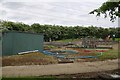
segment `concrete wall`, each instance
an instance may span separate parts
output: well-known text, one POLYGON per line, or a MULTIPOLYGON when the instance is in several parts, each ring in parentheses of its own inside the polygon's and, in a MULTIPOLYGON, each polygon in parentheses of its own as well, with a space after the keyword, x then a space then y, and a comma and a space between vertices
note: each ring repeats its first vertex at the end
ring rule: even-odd
POLYGON ((35 50, 39 50, 40 52, 43 51, 43 34, 37 34, 29 33, 15 32, 5 32, 3 33, 2 34, 2 55, 12 55, 16 54, 20 52, 31 51, 35 50))

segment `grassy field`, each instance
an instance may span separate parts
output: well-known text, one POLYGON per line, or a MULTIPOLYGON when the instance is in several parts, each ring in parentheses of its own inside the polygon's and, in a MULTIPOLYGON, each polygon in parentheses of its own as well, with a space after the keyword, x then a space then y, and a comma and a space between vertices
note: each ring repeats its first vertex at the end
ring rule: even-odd
MULTIPOLYGON (((58 63, 58 60, 55 58, 51 56, 44 55, 43 53, 39 53, 35 52, 37 53, 32 53, 21 55, 6 56, 2 58, 2 66, 13 66, 28 65, 41 65, 54 64, 58 63)), ((100 60, 113 59, 120 58, 120 53, 118 49, 119 49, 118 46, 118 44, 114 44, 113 47, 113 49, 111 49, 105 52, 102 52, 102 55, 98 57, 97 61, 98 60, 100 60)), ((67 57, 71 56, 69 57, 80 56, 95 56, 99 54, 101 52, 97 52, 93 50, 92 52, 92 49, 89 53, 88 51, 90 51, 82 48, 77 48, 74 50, 77 50, 79 54, 72 54, 67 57)), ((52 45, 44 45, 44 48, 47 48, 52 50, 56 50, 57 47, 52 45)), ((65 40, 60 40, 63 42, 73 41, 71 40, 73 39, 69 39, 65 40)), ((91 60, 95 61, 97 60, 93 58, 91 60)), ((80 40, 78 39, 74 39, 74 41, 80 40)), ((63 48, 57 48, 61 50, 63 48)), ((90 61, 88 58, 87 61, 90 61)), ((75 49, 70 48, 73 50, 75 49)), ((67 49, 66 47, 65 50, 67 49)))
POLYGON ((2 66, 13 66, 26 65, 40 65, 53 64, 57 63, 57 60, 51 56, 43 55, 45 54, 41 53, 35 52, 36 53, 32 53, 21 55, 16 55, 10 56, 6 56, 2 58, 2 66))
POLYGON ((58 40, 57 42, 68 42, 79 41, 81 39, 66 39, 62 40, 58 40))
POLYGON ((113 49, 106 51, 108 52, 103 52, 103 55, 99 57, 100 60, 111 59, 113 59, 120 58, 120 52, 118 46, 119 48, 119 44, 115 44, 114 46, 113 44, 113 49))
MULTIPOLYGON (((80 39, 66 39, 62 40, 58 40, 55 42, 69 42, 80 41, 80 39)), ((115 41, 120 41, 120 38, 115 38, 115 41)))
POLYGON ((120 41, 120 38, 115 38, 115 41, 120 41))
MULTIPOLYGON (((14 66, 29 65, 41 65, 54 64, 58 63, 57 59, 51 56, 45 55, 43 53, 39 53, 35 52, 37 53, 32 53, 21 55, 6 56, 2 58, 2 66, 14 66)), ((100 60, 113 59, 120 58, 120 52, 118 50, 118 44, 116 44, 112 47, 114 48, 106 51, 107 52, 102 52, 102 55, 97 58, 97 60, 100 60)), ((78 54, 71 54, 67 57, 82 56, 96 56, 101 53, 94 50, 90 50, 78 49, 79 50, 75 49, 78 51, 78 54), (91 52, 88 52, 89 51, 91 52)), ((93 59, 82 59, 82 61, 88 61, 93 60, 91 61, 96 61, 96 59, 92 58, 93 59)))
POLYGON ((120 54, 120 52, 119 52, 115 50, 110 50, 108 51, 103 53, 103 55, 99 57, 100 60, 113 59, 120 58, 120 56, 117 54, 120 54))
POLYGON ((51 45, 44 45, 44 49, 46 50, 47 49, 54 49, 58 48, 58 47, 51 45))

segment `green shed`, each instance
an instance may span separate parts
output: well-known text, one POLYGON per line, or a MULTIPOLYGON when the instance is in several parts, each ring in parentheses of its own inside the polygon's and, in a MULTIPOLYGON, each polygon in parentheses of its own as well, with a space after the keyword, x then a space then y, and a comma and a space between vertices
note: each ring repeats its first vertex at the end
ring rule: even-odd
POLYGON ((33 51, 37 51, 42 52, 43 50, 43 40, 44 42, 43 38, 44 38, 43 34, 39 34, 33 33, 23 32, 9 31, 4 31, 6 32, 2 32, 2 40, 1 38, 2 42, 2 53, 3 57, 5 55, 14 55, 22 52, 33 51))

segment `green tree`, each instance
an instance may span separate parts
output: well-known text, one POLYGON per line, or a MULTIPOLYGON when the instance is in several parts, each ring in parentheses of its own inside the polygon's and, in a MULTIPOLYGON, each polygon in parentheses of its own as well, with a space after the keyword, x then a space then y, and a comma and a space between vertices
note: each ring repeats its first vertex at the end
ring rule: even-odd
POLYGON ((117 0, 117 2, 111 2, 114 0, 110 0, 108 1, 103 3, 102 6, 101 6, 97 9, 95 9, 89 13, 92 14, 97 13, 96 17, 97 16, 101 16, 99 15, 104 14, 104 16, 105 18, 109 16, 110 17, 110 21, 114 22, 116 18, 116 17, 120 17, 120 0, 117 0))
POLYGON ((109 35, 113 36, 111 35, 115 34, 116 37, 120 37, 120 30, 119 26, 118 28, 107 28, 97 27, 91 26, 87 27, 77 26, 68 26, 70 27, 66 26, 52 25, 46 25, 48 24, 42 25, 38 23, 35 23, 31 25, 32 26, 19 22, 4 21, 0 21, 0 30, 2 29, 12 31, 12 30, 17 31, 28 32, 39 33, 43 33, 44 35, 44 40, 46 41, 50 41, 50 40, 54 41, 55 40, 70 39, 74 39, 84 37, 91 36, 89 37, 103 38, 103 39, 109 35))
POLYGON ((9 30, 14 31, 12 30, 17 31, 28 31, 29 25, 23 23, 17 22, 6 21, 2 21, 1 24, 1 26, 8 29, 9 30))

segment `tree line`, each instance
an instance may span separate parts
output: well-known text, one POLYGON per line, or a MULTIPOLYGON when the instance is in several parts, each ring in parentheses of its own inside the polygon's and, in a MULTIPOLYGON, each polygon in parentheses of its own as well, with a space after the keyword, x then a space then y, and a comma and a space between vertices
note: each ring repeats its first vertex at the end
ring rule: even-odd
POLYGON ((119 27, 115 28, 105 28, 93 26, 86 27, 80 26, 69 26, 53 25, 46 25, 48 24, 42 25, 38 23, 35 23, 31 25, 29 25, 19 22, 4 21, 0 21, 0 27, 1 27, 0 29, 11 31, 19 31, 26 32, 39 33, 43 33, 44 35, 44 40, 47 41, 63 40, 64 39, 72 39, 81 38, 89 36, 92 37, 105 39, 108 35, 111 35, 112 38, 112 35, 116 35, 114 36, 118 38, 120 37, 119 33, 120 35, 120 29, 119 27))

